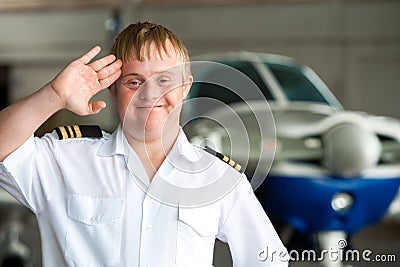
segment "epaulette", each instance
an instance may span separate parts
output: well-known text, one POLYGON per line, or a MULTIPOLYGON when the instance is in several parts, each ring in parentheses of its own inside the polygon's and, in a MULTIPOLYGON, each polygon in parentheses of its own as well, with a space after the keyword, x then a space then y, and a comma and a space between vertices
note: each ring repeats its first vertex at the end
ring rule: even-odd
POLYGON ((84 137, 95 138, 99 138, 103 137, 103 134, 100 127, 97 125, 73 125, 71 126, 61 126, 56 128, 55 130, 59 138, 59 140, 71 138, 79 138, 84 137))
POLYGON ((204 149, 207 152, 215 156, 221 160, 228 164, 236 170, 241 173, 243 173, 243 171, 242 166, 234 161, 229 157, 219 152, 218 152, 207 146, 205 146, 204 149))

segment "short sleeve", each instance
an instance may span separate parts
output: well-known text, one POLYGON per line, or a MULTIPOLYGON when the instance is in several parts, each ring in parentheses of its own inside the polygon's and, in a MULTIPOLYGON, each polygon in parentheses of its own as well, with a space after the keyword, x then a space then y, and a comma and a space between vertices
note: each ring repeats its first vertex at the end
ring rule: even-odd
POLYGON ((57 164, 54 157, 51 138, 46 137, 40 138, 31 136, 26 142, 8 156, 4 161, 0 163, 0 186, 2 187, 15 198, 24 205, 31 209, 34 213, 38 213, 41 208, 48 197, 49 188, 50 186, 48 177, 56 175, 57 169, 57 164))
POLYGON ((3 162, 3 165, 7 168, 5 169, 11 170, 15 169, 19 167, 20 162, 24 162, 26 159, 31 157, 31 153, 34 151, 35 147, 35 137, 31 136, 29 139, 13 152, 8 156, 6 158, 3 162))
POLYGON ((241 267, 250 266, 254 267, 261 266, 288 266, 289 256, 286 249, 261 205, 256 197, 250 184, 245 178, 238 186, 239 194, 222 227, 219 234, 223 242, 227 242, 230 248, 234 267, 241 267), (269 258, 264 254, 269 252, 269 258))

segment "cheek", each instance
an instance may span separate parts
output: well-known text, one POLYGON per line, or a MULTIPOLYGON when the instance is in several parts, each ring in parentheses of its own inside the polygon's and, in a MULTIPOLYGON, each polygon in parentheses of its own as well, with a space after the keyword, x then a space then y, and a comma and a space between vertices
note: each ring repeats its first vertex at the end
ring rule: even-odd
POLYGON ((165 95, 165 99, 167 100, 168 104, 174 107, 176 107, 182 104, 184 97, 183 99, 183 94, 182 90, 175 90, 165 95))
POLYGON ((120 115, 120 116, 124 116, 124 115, 128 108, 135 94, 135 91, 131 90, 119 90, 117 96, 117 104, 120 115))

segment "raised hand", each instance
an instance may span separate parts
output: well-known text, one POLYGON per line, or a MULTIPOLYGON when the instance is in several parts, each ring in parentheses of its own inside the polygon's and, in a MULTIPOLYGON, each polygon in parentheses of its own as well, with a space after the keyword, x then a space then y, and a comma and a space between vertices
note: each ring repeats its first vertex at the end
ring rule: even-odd
POLYGON ((119 77, 121 73, 121 68, 122 64, 121 60, 116 60, 115 55, 109 55, 92 62, 91 61, 101 50, 100 46, 95 46, 80 58, 72 62, 63 70, 59 73, 55 79, 50 82, 51 87, 59 98, 62 108, 65 108, 79 115, 88 115, 97 113, 107 105, 104 101, 96 101, 92 103, 89 103, 90 99, 97 93, 113 84, 119 77))

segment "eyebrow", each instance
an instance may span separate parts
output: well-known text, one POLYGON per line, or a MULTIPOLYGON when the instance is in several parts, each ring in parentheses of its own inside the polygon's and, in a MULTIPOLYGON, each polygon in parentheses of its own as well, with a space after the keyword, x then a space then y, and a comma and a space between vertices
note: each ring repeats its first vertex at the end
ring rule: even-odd
MULTIPOLYGON (((139 77, 143 79, 145 79, 145 76, 141 74, 137 73, 129 73, 120 77, 124 77, 133 76, 139 77)), ((165 71, 160 71, 156 72, 152 75, 150 76, 152 77, 154 75, 166 73, 169 74, 176 74, 173 72, 171 72, 167 70, 163 70, 165 71)))
POLYGON ((120 77, 136 76, 144 79, 145 78, 142 74, 134 73, 129 73, 120 77))

